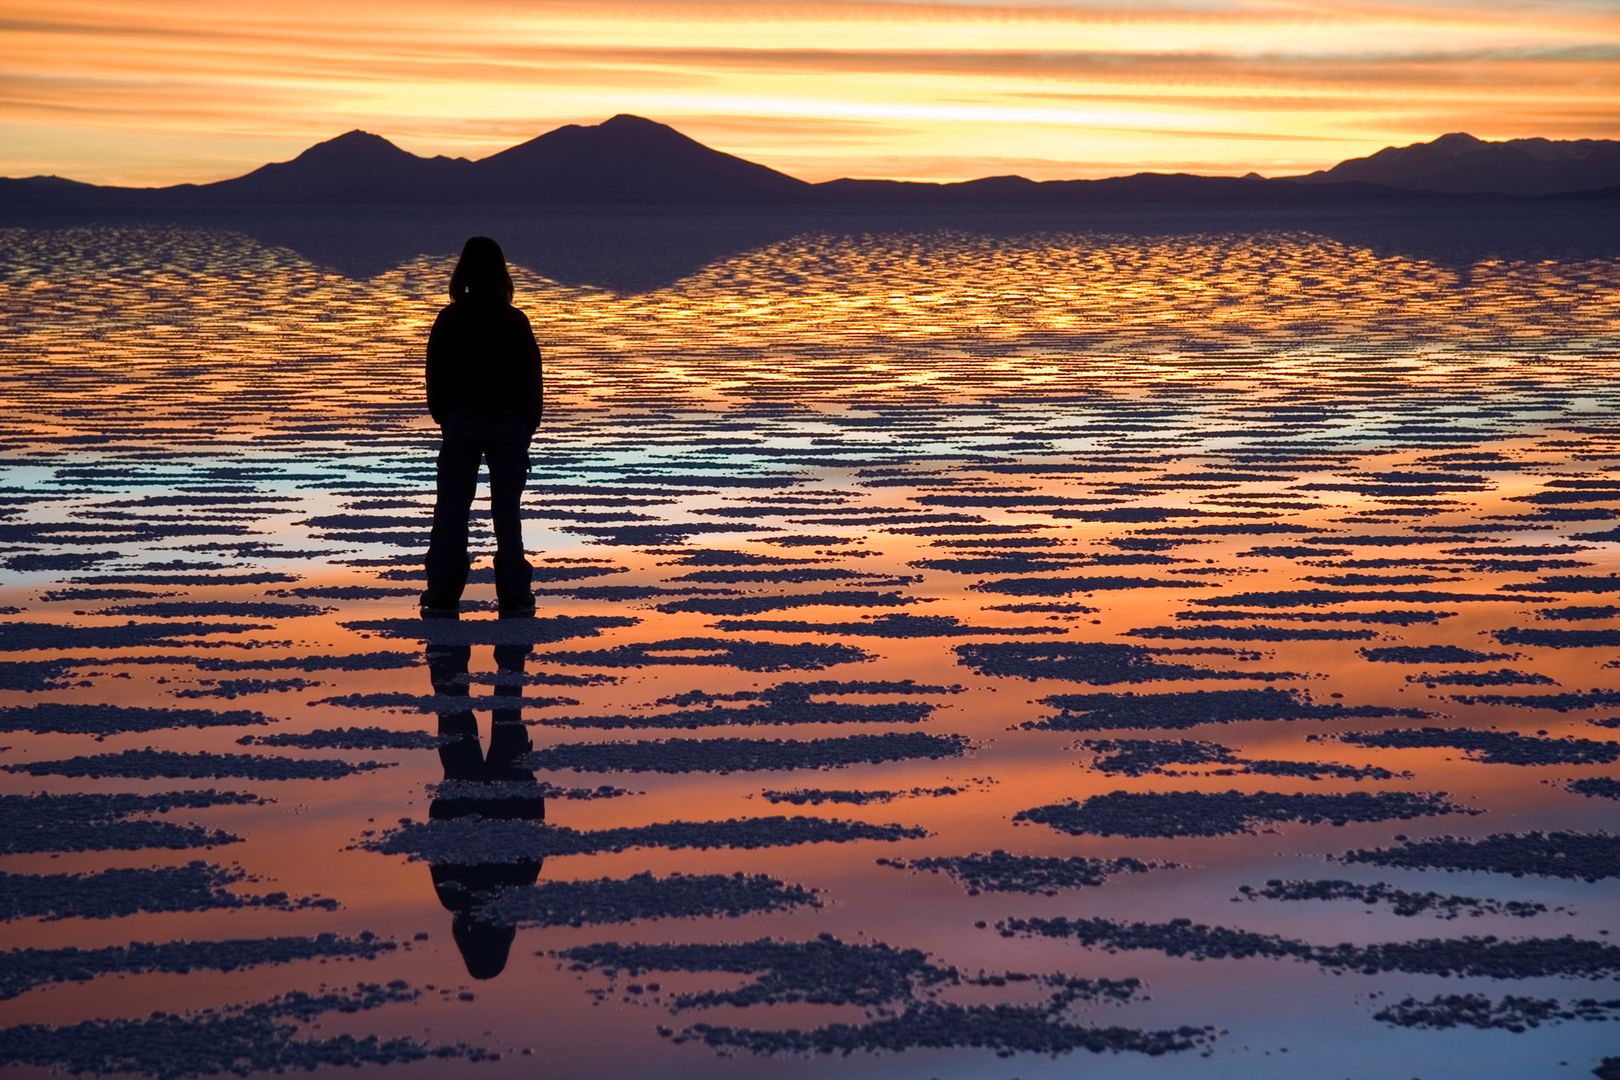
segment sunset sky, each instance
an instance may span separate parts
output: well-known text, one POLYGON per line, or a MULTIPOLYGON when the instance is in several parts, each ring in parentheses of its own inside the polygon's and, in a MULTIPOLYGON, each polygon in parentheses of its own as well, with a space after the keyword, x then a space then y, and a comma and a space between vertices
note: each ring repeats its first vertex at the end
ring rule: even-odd
POLYGON ((417 153, 480 157, 568 122, 594 123, 623 111, 663 121, 706 143, 814 181, 846 175, 948 180, 1014 172, 1038 178, 1108 176, 1142 169, 1281 174, 1324 167, 1339 160, 1464 129, 1482 137, 1620 138, 1620 2, 1604 0, 716 0, 284 0, 268 3, 181 0, 0 0, 0 175, 56 174, 103 183, 155 184, 226 178, 359 126, 417 153))

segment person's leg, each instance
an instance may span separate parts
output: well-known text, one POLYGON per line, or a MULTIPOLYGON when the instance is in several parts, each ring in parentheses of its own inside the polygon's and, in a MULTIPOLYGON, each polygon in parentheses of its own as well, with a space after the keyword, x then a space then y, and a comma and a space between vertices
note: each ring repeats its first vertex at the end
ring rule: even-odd
POLYGON ((471 650, 470 645, 428 642, 425 647, 424 653, 429 672, 430 682, 435 696, 449 698, 469 698, 470 694, 468 678, 471 650))
MULTIPOLYGON (((479 741, 476 717, 471 705, 470 689, 467 676, 472 648, 466 645, 428 643, 425 650, 431 685, 435 695, 434 710, 438 715, 438 734, 448 739, 438 748, 446 780, 484 780, 484 755, 479 741)), ((449 817, 468 812, 458 801, 441 799, 434 801, 435 815, 449 817)))
POLYGON ((426 557, 427 590, 423 595, 423 606, 436 608, 456 608, 465 587, 469 568, 467 548, 468 518, 476 487, 480 448, 475 441, 446 434, 441 443, 437 465, 437 492, 429 550, 426 557))
MULTIPOLYGON (((493 688, 492 735, 487 759, 492 773, 508 780, 534 783, 534 770, 521 769, 519 759, 534 748, 522 719, 523 679, 527 657, 534 647, 528 642, 510 642, 494 645, 494 655, 501 678, 493 688)), ((522 815, 543 818, 544 803, 536 797, 538 804, 533 814, 522 815)))
POLYGON ((484 448, 490 475, 491 511, 496 539, 495 573, 499 606, 504 610, 533 609, 532 568, 526 557, 522 533, 520 500, 529 472, 528 443, 505 439, 489 441, 484 448))

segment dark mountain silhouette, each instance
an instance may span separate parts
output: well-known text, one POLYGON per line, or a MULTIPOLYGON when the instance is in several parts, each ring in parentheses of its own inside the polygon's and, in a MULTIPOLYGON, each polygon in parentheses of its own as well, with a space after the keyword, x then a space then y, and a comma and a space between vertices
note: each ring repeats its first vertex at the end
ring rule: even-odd
POLYGON ((1303 184, 1288 180, 1263 178, 1253 174, 1243 177, 1214 177, 1185 174, 1141 173, 1108 179, 1035 181, 1019 176, 994 177, 956 183, 943 183, 842 179, 815 185, 826 202, 841 205, 924 206, 1014 206, 1035 207, 1094 206, 1103 207, 1171 205, 1273 206, 1429 202, 1446 196, 1370 183, 1303 184))
POLYGON ((53 177, 35 177, 19 180, 0 180, 0 198, 8 202, 125 207, 212 206, 272 204, 414 204, 444 202, 466 189, 470 161, 443 157, 425 158, 409 153, 380 136, 356 130, 312 146, 290 161, 264 165, 240 177, 207 184, 185 184, 153 189, 95 186, 53 177))
POLYGON ((812 184, 708 147, 665 125, 620 114, 596 126, 568 125, 481 160, 417 156, 376 135, 356 130, 311 147, 290 161, 266 165, 233 180, 158 188, 100 187, 57 178, 0 179, 0 207, 151 209, 304 206, 617 206, 1026 207, 1208 205, 1265 207, 1421 203, 1461 196, 1537 195, 1614 187, 1620 183, 1620 142, 1525 139, 1490 144, 1466 135, 1449 135, 1428 144, 1389 149, 1300 178, 1226 177, 1148 173, 1098 180, 1035 181, 1019 176, 995 176, 951 184, 849 179, 812 184))
POLYGON ((1490 143, 1465 133, 1451 133, 1426 143, 1387 148, 1296 179, 1310 183, 1365 182, 1416 190, 1456 193, 1534 196, 1602 189, 1620 185, 1620 141, 1587 139, 1568 141, 1529 138, 1490 143))
MULTIPOLYGON (((134 189, 105 187, 58 177, 53 175, 22 178, 0 178, 0 206, 77 205, 104 205, 125 201, 122 197, 134 189)), ((146 192, 149 196, 153 189, 146 192)))
POLYGON ((184 185, 164 190, 171 198, 200 197, 215 202, 304 202, 308 203, 439 202, 465 188, 473 164, 464 158, 419 157, 374 134, 356 130, 310 147, 289 162, 267 164, 241 177, 205 185, 184 185))
POLYGON ((483 200, 506 203, 586 203, 679 204, 772 203, 805 201, 810 184, 766 167, 704 146, 668 126, 622 113, 596 126, 568 125, 481 160, 474 165, 474 182, 483 200))

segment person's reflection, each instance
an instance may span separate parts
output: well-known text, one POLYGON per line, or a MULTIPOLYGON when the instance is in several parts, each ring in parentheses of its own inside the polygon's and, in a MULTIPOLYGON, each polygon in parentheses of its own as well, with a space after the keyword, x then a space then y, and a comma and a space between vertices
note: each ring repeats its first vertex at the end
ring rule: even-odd
MULTIPOLYGON (((487 819, 545 820, 545 801, 533 771, 522 768, 519 762, 533 747, 521 717, 522 675, 531 644, 506 644, 493 647, 501 676, 494 689, 495 700, 508 703, 493 709, 491 738, 487 756, 482 749, 474 710, 440 705, 438 733, 451 738, 439 750, 445 782, 430 805, 431 820, 448 820, 474 815, 487 819)), ((484 862, 430 861, 431 880, 442 905, 453 914, 452 933, 472 978, 491 979, 503 971, 517 929, 478 917, 477 905, 502 888, 529 886, 537 880, 543 860, 536 858, 515 862, 484 862)), ((444 698, 470 698, 467 676, 471 646, 429 643, 425 653, 434 692, 444 698)))

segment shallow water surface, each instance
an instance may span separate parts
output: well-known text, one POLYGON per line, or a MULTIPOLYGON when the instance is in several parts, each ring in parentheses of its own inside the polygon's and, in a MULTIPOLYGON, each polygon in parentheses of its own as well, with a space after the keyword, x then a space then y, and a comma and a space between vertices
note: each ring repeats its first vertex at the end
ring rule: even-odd
POLYGON ((1620 1013, 1620 839, 1607 832, 1620 790, 1620 389, 1620 274, 1612 223, 1571 215, 1537 220, 1209 222, 707 218, 37 223, 0 229, 0 551, 0 1065, 7 1074, 385 1069, 418 1075, 721 1076, 1584 1076, 1616 1048, 1604 1022, 1620 1013), (474 507, 476 566, 460 622, 417 619, 436 438, 421 402, 421 352, 459 234, 503 237, 546 356, 546 409, 525 506, 540 609, 535 620, 495 619, 486 511, 474 507))

